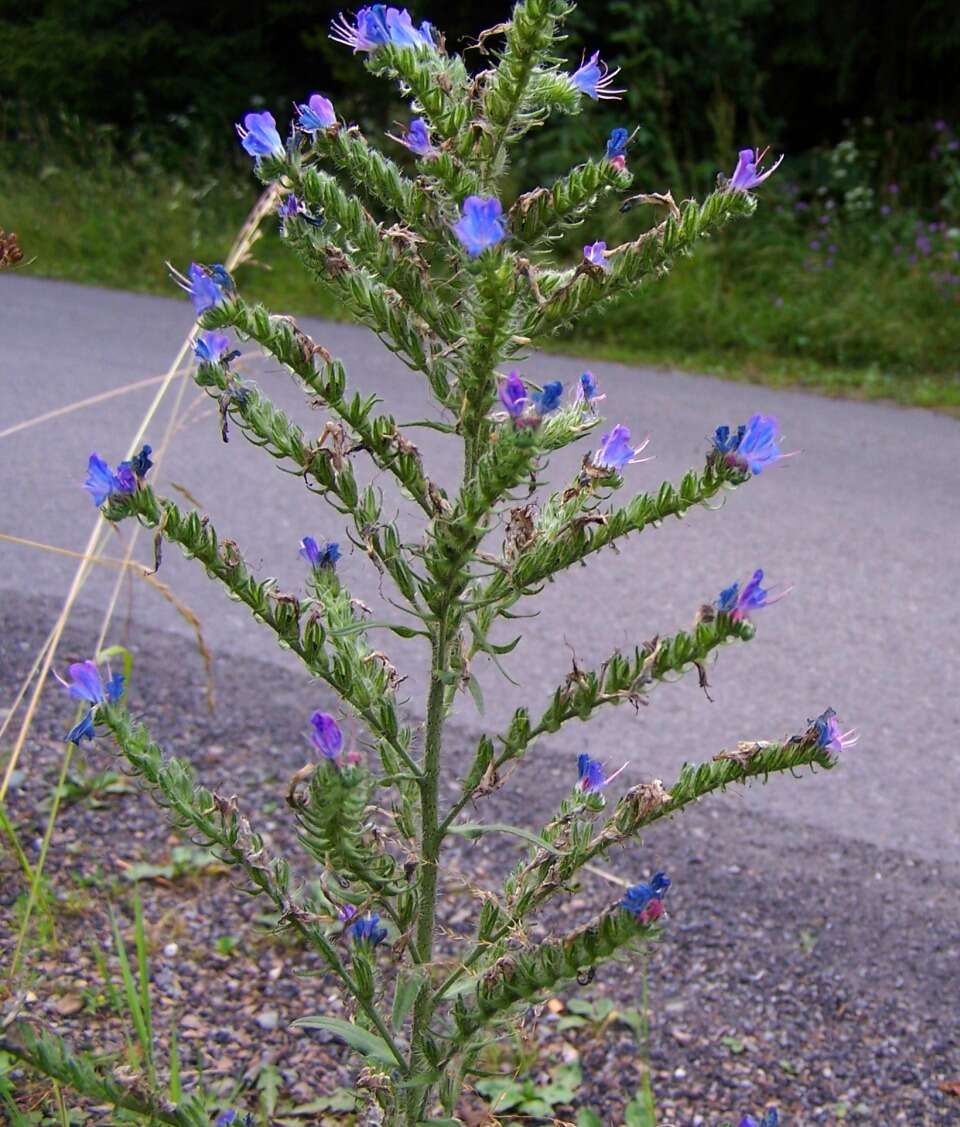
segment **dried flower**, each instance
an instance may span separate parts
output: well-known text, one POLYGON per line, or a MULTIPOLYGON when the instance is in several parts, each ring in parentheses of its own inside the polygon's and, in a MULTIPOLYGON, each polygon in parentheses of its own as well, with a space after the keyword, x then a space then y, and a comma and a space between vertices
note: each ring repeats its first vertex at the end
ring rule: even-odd
POLYGON ((238 123, 236 127, 242 146, 247 153, 257 159, 267 156, 283 156, 285 151, 272 114, 268 111, 258 113, 252 112, 246 114, 242 125, 238 123))
POLYGON ((316 133, 326 129, 336 124, 336 116, 332 101, 322 96, 318 93, 313 93, 305 104, 295 104, 295 109, 298 115, 297 124, 302 131, 309 133, 316 133))
POLYGON ((335 718, 331 715, 318 710, 311 718, 312 731, 311 736, 312 742, 325 758, 335 762, 339 757, 343 741, 342 732, 335 718))
POLYGON ((8 235, 0 227, 0 269, 16 265, 23 260, 23 252, 18 243, 17 235, 12 232, 8 235))
POLYGON ((584 58, 580 66, 570 77, 574 86, 593 100, 609 100, 618 98, 625 90, 612 88, 612 83, 620 68, 612 71, 601 59, 597 50, 589 59, 584 58))
POLYGON ((484 250, 497 244, 506 237, 505 221, 499 200, 493 197, 468 196, 463 202, 461 218, 453 226, 454 233, 472 258, 481 254, 484 250))
POLYGON ((764 182, 779 166, 783 159, 783 154, 775 161, 773 165, 764 171, 760 169, 760 165, 768 150, 764 149, 755 154, 753 149, 739 150, 738 162, 733 174, 725 186, 730 190, 749 191, 764 182))

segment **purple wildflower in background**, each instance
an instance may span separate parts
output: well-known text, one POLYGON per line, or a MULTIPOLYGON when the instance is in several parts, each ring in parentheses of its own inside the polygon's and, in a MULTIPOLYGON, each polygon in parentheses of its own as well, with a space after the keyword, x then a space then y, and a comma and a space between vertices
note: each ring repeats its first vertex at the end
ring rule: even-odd
POLYGON ((332 569, 342 555, 337 542, 327 542, 321 547, 313 537, 307 536, 301 540, 298 555, 307 562, 315 569, 332 569))
POLYGON ((625 154, 629 135, 628 129, 621 127, 616 127, 610 132, 606 145, 606 156, 607 160, 612 160, 625 154))
POLYGON ((253 111, 245 115, 242 125, 238 123, 236 127, 242 146, 247 153, 257 159, 267 156, 283 156, 285 151, 272 114, 268 111, 258 113, 253 111))
POLYGON ((835 711, 829 708, 812 722, 811 729, 815 736, 818 746, 837 755, 857 742, 859 737, 855 728, 842 733, 835 711))
POLYGON ((90 494, 98 509, 113 494, 131 494, 136 491, 138 483, 137 477, 129 462, 121 463, 114 472, 109 465, 94 452, 89 457, 84 487, 90 494))
POLYGON ((220 363, 230 346, 229 338, 223 333, 211 330, 200 334, 194 345, 194 354, 199 363, 212 364, 220 363))
POLYGON ((762 587, 764 573, 762 569, 757 569, 746 583, 741 586, 738 580, 721 592, 714 605, 719 612, 728 614, 735 622, 750 618, 752 612, 771 605, 789 593, 789 588, 772 596, 770 591, 762 587))
POLYGON ((611 267, 605 256, 606 246, 606 241, 598 241, 583 247, 584 259, 589 263, 605 271, 609 271, 611 267))
POLYGON ((779 444, 781 438, 776 417, 756 414, 744 425, 739 426, 734 433, 727 425, 716 428, 713 440, 714 449, 722 456, 728 465, 735 466, 756 476, 783 457, 779 444))
POLYGON ((663 914, 663 899, 672 882, 663 872, 657 872, 649 883, 642 882, 628 888, 620 903, 621 907, 635 916, 641 924, 651 923, 663 914))
POLYGON ((379 926, 380 918, 377 913, 369 913, 350 924, 348 929, 355 943, 365 943, 376 946, 387 937, 387 929, 379 926))
POLYGON ((453 226, 453 231, 470 256, 475 257, 504 239, 506 235, 505 221, 499 200, 494 197, 469 196, 463 201, 461 217, 453 226))
POLYGON ((599 50, 588 58, 584 57, 580 67, 570 77, 572 83, 582 93, 594 100, 614 100, 626 92, 622 89, 613 89, 612 83, 620 68, 612 71, 600 58, 599 50))
POLYGON ((241 1121, 238 1117, 238 1113, 233 1109, 227 1109, 219 1115, 215 1121, 215 1127, 230 1127, 230 1125, 242 1123, 243 1127, 252 1127, 253 1121, 252 1114, 246 1113, 241 1121))
POLYGON ((760 185, 778 168, 783 159, 783 154, 765 171, 759 167, 768 150, 766 149, 756 152, 752 149, 739 150, 738 162, 733 174, 726 184, 727 188, 731 190, 748 191, 760 185))
POLYGON ((409 150, 422 158, 436 157, 438 151, 431 141, 428 128, 425 121, 419 117, 412 120, 408 129, 399 140, 409 150))
POLYGON ((596 792, 602 789, 607 783, 602 764, 598 761, 593 759, 586 753, 581 753, 577 759, 578 779, 577 787, 585 792, 596 792))
POLYGON ((779 1127, 780 1122, 779 1115, 776 1108, 770 1107, 759 1122, 753 1117, 749 1115, 743 1117, 740 1122, 739 1127, 779 1127))
POLYGON ((510 418, 516 420, 521 416, 529 401, 527 390, 522 380, 514 370, 499 386, 498 393, 500 401, 510 418))
POLYGON ((322 96, 318 93, 313 93, 305 104, 295 104, 295 108, 298 115, 297 124, 302 131, 309 133, 316 133, 326 129, 336 124, 336 116, 332 101, 322 96))
POLYGON ((531 401, 537 414, 541 416, 548 414, 559 408, 563 389, 561 381, 550 381, 544 385, 542 390, 531 395, 531 401))
POLYGON ((343 739, 341 730, 335 718, 331 715, 318 710, 311 718, 311 724, 313 728, 311 735, 312 742, 325 758, 334 761, 338 759, 342 748, 343 739))
POLYGON ((198 316, 223 301, 226 295, 226 291, 232 288, 232 279, 221 265, 210 270, 196 263, 191 263, 186 277, 171 269, 175 281, 191 298, 195 312, 198 316))
POLYGON ((619 472, 627 465, 643 460, 637 456, 645 449, 649 442, 649 437, 634 449, 631 445, 631 437, 629 428, 619 424, 606 434, 602 435, 600 449, 593 454, 593 464, 597 467, 619 472))

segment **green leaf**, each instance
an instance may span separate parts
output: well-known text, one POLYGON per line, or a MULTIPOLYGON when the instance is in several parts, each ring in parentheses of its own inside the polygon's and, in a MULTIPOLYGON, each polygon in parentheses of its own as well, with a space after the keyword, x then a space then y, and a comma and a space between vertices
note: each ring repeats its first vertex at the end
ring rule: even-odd
POLYGON ((505 824, 462 823, 450 827, 448 832, 459 834, 471 839, 487 833, 504 833, 521 838, 538 847, 558 856, 562 855, 560 850, 534 833, 521 828, 505 824))
POLYGON ((478 713, 483 715, 484 711, 484 700, 482 690, 476 677, 470 676, 467 683, 468 688, 476 706, 478 713))
POLYGON ((335 1035, 360 1054, 391 1066, 397 1064, 394 1057, 385 1041, 374 1034, 346 1020, 318 1015, 311 1015, 292 1022, 295 1027, 324 1030, 335 1035))
POLYGON ((400 1029, 415 1000, 423 982, 423 977, 420 973, 405 971, 401 971, 398 976, 394 996, 391 1019, 391 1023, 394 1030, 400 1029))
POLYGON ((576 1123, 578 1127, 603 1127, 603 1123, 598 1114, 591 1109, 587 1108, 583 1108, 579 1110, 576 1123))
POLYGON ((656 1127, 656 1116, 651 1097, 647 1092, 638 1092, 634 1099, 627 1104, 624 1114, 625 1120, 625 1127, 656 1127))

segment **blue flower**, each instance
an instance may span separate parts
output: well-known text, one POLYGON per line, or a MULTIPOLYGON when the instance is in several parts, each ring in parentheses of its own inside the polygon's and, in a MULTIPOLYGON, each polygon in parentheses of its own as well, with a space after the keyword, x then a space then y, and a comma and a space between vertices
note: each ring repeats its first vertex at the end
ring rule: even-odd
POLYGON ((269 111, 253 112, 246 114, 242 125, 238 123, 236 127, 242 146, 247 153, 255 158, 270 156, 284 157, 285 153, 283 143, 276 127, 275 119, 269 111))
POLYGON ((613 89, 611 85, 620 68, 610 71, 607 65, 599 58, 599 52, 594 52, 590 58, 582 61, 581 65, 570 77, 572 83, 582 93, 594 100, 616 99, 626 91, 620 89, 613 89))
POLYGON ((84 662, 74 663, 68 667, 69 681, 64 681, 59 678, 73 700, 87 702, 90 706, 83 718, 65 736, 66 740, 78 745, 82 739, 93 739, 95 734, 93 719, 94 710, 99 705, 106 703, 115 703, 123 693, 124 677, 119 672, 110 676, 105 685, 95 661, 89 660, 84 662))
POLYGON ((586 753, 581 753, 577 759, 578 779, 577 785, 583 792, 593 792, 601 790, 607 783, 602 764, 598 761, 593 759, 586 753))
POLYGON ((839 754, 847 748, 855 744, 859 737, 855 728, 842 733, 835 711, 829 708, 812 722, 810 730, 814 737, 818 746, 835 754, 839 754))
MULTIPOLYGON (((153 465, 150 456, 152 452, 152 448, 149 444, 144 444, 140 451, 131 459, 129 464, 138 480, 144 479, 153 465)), ((126 464, 121 462, 121 467, 126 464)))
POLYGON ((436 157, 438 151, 431 141, 428 128, 425 121, 419 117, 411 121, 408 131, 399 139, 400 143, 422 158, 436 157))
POLYGON ((369 913, 351 923, 348 928, 354 942, 369 944, 375 947, 387 937, 387 929, 379 926, 380 919, 378 913, 369 913))
POLYGON ((771 1107, 767 1111, 759 1123, 755 1118, 749 1115, 743 1117, 740 1122, 739 1127, 779 1127, 780 1119, 776 1108, 771 1107))
POLYGON ((648 446, 649 439, 645 439, 638 448, 632 448, 630 430, 625 425, 617 425, 609 433, 602 435, 600 448, 592 457, 594 466, 619 472, 627 465, 643 460, 637 456, 648 446))
POLYGON ((136 491, 138 484, 137 476, 129 462, 120 463, 115 472, 95 452, 89 456, 86 479, 83 486, 91 495, 96 506, 100 507, 112 494, 131 494, 136 491))
POLYGON ((531 401, 538 415, 543 416, 559 408, 563 389, 561 381, 550 381, 544 385, 542 390, 531 395, 531 401))
POLYGON ((244 1127, 252 1127, 253 1119, 251 1113, 246 1113, 243 1117, 242 1121, 238 1119, 238 1113, 233 1109, 228 1109, 221 1113, 214 1122, 214 1127, 230 1127, 230 1125, 242 1123, 244 1127))
POLYGON ((333 569, 341 554, 339 546, 336 542, 327 542, 321 547, 314 538, 307 536, 302 539, 298 555, 307 562, 315 569, 333 569))
POLYGON ((206 364, 213 364, 220 363, 230 347, 230 341, 226 335, 217 331, 209 330, 200 334, 194 345, 194 354, 199 363, 206 364))
POLYGON ((336 124, 336 116, 332 102, 318 93, 313 93, 305 104, 294 104, 298 115, 297 124, 302 131, 309 133, 316 133, 326 129, 336 124))
POLYGON ((359 9, 352 25, 341 12, 332 23, 331 39, 352 48, 355 53, 362 51, 370 52, 388 43, 420 49, 432 49, 434 45, 433 29, 429 23, 423 22, 419 29, 414 28, 409 12, 405 9, 388 8, 381 3, 359 9))
POLYGON ((335 762, 338 758, 342 748, 343 739, 341 730, 335 718, 331 715, 318 710, 311 718, 311 724, 313 728, 311 735, 312 742, 325 758, 335 762))
POLYGON ((578 402, 582 402, 591 407, 595 403, 605 398, 604 395, 599 394, 598 384, 591 371, 586 371, 580 375, 575 395, 578 402))
POLYGON ((499 386, 498 395, 501 403, 510 417, 515 420, 521 416, 529 401, 527 390, 522 380, 514 370, 499 386))
POLYGON ((605 271, 609 271, 611 267, 605 256, 606 249, 606 245, 605 241, 598 241, 592 244, 584 246, 583 251, 584 257, 587 262, 605 271))
POLYGON ((606 159, 611 160, 625 154, 629 135, 628 129, 621 127, 617 127, 612 130, 608 138, 606 146, 606 159))
POLYGON ((721 426, 716 429, 713 441, 714 448, 729 465, 736 466, 744 471, 756 475, 779 460, 783 456, 779 444, 781 438, 776 417, 757 415, 751 417, 747 424, 739 426, 734 433, 726 426, 721 426))
POLYGON ((462 208, 462 216, 453 228, 455 234, 470 256, 474 257, 503 240, 506 236, 505 220, 499 200, 493 197, 468 196, 464 201, 462 208))
POLYGON ((95 737, 95 729, 93 719, 93 709, 91 708, 86 712, 81 720, 65 735, 64 740, 77 746, 85 739, 92 741, 95 737))
POLYGON ((234 288, 232 280, 224 268, 218 264, 212 270, 195 263, 191 263, 187 278, 173 270, 173 275, 178 284, 190 297, 193 303, 195 312, 198 316, 208 309, 212 308, 225 299, 226 293, 234 288))
POLYGON ((734 621, 749 619, 752 612, 771 605, 789 593, 789 588, 774 595, 762 587, 764 573, 762 569, 757 569, 749 580, 741 587, 739 581, 722 590, 715 603, 715 607, 719 612, 728 614, 734 621))
POLYGON ((621 907, 632 914, 642 923, 650 923, 659 918, 663 911, 662 901, 672 882, 663 872, 656 872, 650 883, 642 882, 628 888, 620 903, 621 907))
POLYGON ((768 149, 755 153, 753 149, 739 150, 737 165, 732 176, 726 183, 726 187, 731 190, 749 191, 765 181, 779 166, 783 159, 783 154, 778 158, 771 167, 764 171, 759 168, 768 149))

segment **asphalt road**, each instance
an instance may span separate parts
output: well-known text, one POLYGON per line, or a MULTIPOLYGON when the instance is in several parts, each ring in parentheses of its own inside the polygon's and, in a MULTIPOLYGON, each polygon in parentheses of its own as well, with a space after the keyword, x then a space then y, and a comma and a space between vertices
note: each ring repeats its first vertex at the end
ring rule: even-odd
MULTIPOLYGON (((673 778, 683 760, 705 758, 741 739, 777 738, 799 730, 828 704, 862 735, 840 770, 797 781, 786 778, 721 801, 747 802, 792 822, 948 863, 960 862, 958 807, 960 686, 956 663, 960 618, 957 596, 960 422, 930 412, 850 402, 607 363, 593 363, 609 418, 650 436, 656 461, 629 469, 628 486, 645 490, 701 461, 708 436, 719 422, 738 423, 757 411, 777 414, 795 457, 734 493, 720 512, 701 511, 630 540, 559 579, 530 604, 524 640, 505 664, 521 687, 503 680, 491 666, 480 671, 487 706, 483 717, 466 697, 456 715, 455 749, 484 728, 497 732, 521 701, 537 710, 570 669, 571 647, 583 667, 645 638, 689 624, 700 603, 760 565, 771 581, 795 584, 789 598, 760 614, 754 643, 726 648, 711 670, 711 704, 691 679, 657 688, 649 710, 612 709, 587 727, 576 723, 532 749, 522 785, 536 785, 539 758, 572 755, 584 749, 615 766, 628 762, 623 779, 673 778)), ((163 372, 190 325, 189 303, 17 277, 0 277, 0 431, 42 413, 163 372)), ((224 446, 214 410, 190 385, 182 402, 190 407, 154 483, 164 493, 176 482, 197 498, 223 535, 235 539, 254 568, 296 591, 304 578, 296 547, 302 534, 344 539, 335 514, 238 436, 224 446)), ((95 517, 81 483, 91 449, 113 462, 121 457, 155 389, 146 387, 7 436, 0 443, 0 531, 77 550, 83 547, 95 517)), ((197 568, 168 550, 160 575, 201 617, 207 642, 218 652, 275 658, 278 682, 250 686, 251 693, 282 694, 291 660, 263 637, 243 610, 214 591, 197 568)), ((377 392, 401 421, 422 417, 428 402, 418 379, 359 328, 305 321, 304 328, 345 362, 358 389, 377 392)), ((199 679, 199 665, 184 623, 160 596, 138 583, 122 598, 112 638, 148 645, 152 629, 184 633, 183 663, 169 670, 170 679, 199 679)), ((0 542, 0 597, 49 598, 65 591, 76 562, 50 553, 0 542)), ((263 363, 251 373, 278 402, 315 434, 324 422, 277 367, 263 363)), ((451 486, 459 464, 458 446, 444 435, 416 431, 431 476, 451 486)), ((421 709, 423 650, 387 635, 382 643, 406 674, 412 710, 421 709)), ((351 552, 340 570, 351 591, 385 614, 376 579, 362 553, 351 552)), ((522 369, 536 379, 574 380, 586 364, 578 359, 537 356, 522 369)), ((114 577, 103 568, 83 591, 84 606, 103 604, 114 577)), ((568 480, 583 451, 556 458, 549 476, 556 484, 568 480)), ((170 412, 165 406, 147 436, 157 446, 170 412)), ((141 536, 138 558, 151 559, 149 540, 141 536)))

